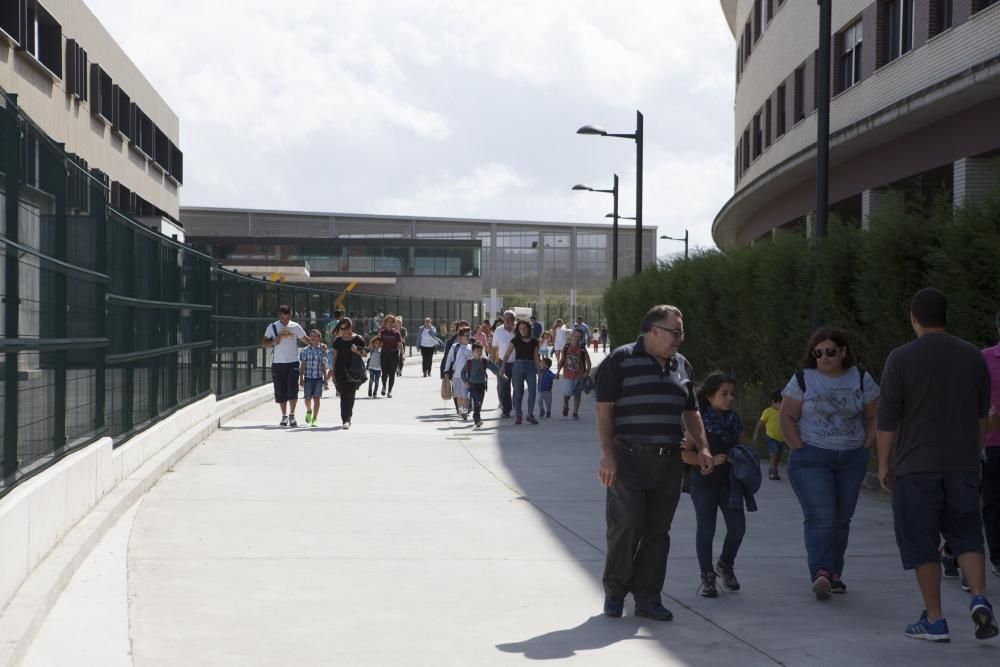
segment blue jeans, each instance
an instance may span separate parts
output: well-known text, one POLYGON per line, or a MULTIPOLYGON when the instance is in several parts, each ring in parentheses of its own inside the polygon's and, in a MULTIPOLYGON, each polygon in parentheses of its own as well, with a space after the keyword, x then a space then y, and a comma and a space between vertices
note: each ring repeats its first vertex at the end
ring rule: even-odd
POLYGON ((870 451, 862 447, 839 451, 805 445, 800 449, 791 450, 787 471, 788 478, 802 508, 804 519, 804 537, 810 575, 815 578, 817 570, 825 570, 832 574, 842 574, 844 566, 844 557, 848 542, 850 525, 867 471, 870 451))
POLYGON ((528 416, 533 415, 537 388, 537 381, 536 370, 533 360, 515 360, 512 369, 513 397, 514 410, 517 417, 522 417, 522 405, 524 394, 524 385, 526 381, 528 388, 528 416))
POLYGON ((696 551, 701 572, 713 572, 713 547, 718 512, 721 510, 726 526, 726 534, 721 551, 720 560, 727 565, 733 566, 746 529, 746 521, 744 512, 742 507, 735 508, 730 506, 730 484, 721 484, 711 476, 707 478, 695 469, 689 472, 690 495, 695 509, 697 525, 696 532, 696 551))

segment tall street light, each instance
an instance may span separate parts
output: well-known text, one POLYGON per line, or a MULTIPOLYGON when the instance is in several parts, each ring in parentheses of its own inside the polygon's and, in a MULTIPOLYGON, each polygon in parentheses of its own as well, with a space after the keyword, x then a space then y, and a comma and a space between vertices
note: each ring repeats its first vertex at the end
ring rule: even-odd
POLYGON ((618 194, 619 178, 617 174, 613 174, 613 185, 612 189, 596 189, 586 185, 578 184, 572 187, 573 190, 606 193, 611 193, 613 196, 613 214, 608 217, 613 217, 612 244, 612 281, 617 281, 618 277, 618 194))
POLYGON ((596 125, 586 125, 577 130, 577 134, 593 135, 633 139, 636 143, 636 210, 635 275, 641 274, 642 266, 642 204, 643 182, 643 114, 637 110, 636 115, 636 129, 634 133, 611 133, 596 125))
POLYGON ((689 231, 685 228, 685 234, 683 238, 677 237, 673 237, 665 235, 662 235, 658 238, 666 240, 672 240, 682 242, 684 243, 684 256, 685 260, 689 259, 689 231))

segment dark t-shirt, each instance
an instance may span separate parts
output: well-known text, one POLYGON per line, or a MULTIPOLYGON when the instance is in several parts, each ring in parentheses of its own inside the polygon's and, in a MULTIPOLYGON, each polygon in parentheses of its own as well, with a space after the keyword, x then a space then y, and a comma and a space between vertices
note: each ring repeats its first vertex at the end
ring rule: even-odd
POLYGON ((379 333, 382 343, 383 352, 396 353, 399 351, 399 344, 402 339, 400 333, 394 330, 382 329, 379 333))
POLYGON ((877 415, 877 428, 882 431, 896 431, 897 437, 893 452, 893 467, 896 476, 933 472, 980 472, 979 420, 988 416, 991 382, 988 369, 979 350, 965 341, 948 334, 926 334, 896 349, 889 355, 883 371, 880 400, 877 415))
POLYGON ((516 360, 534 360, 535 352, 539 346, 539 341, 533 338, 526 341, 517 335, 512 341, 512 346, 514 347, 515 357, 516 360))
POLYGON ((345 372, 352 362, 354 353, 352 349, 355 345, 362 349, 366 347, 364 340, 361 336, 356 335, 350 340, 345 340, 341 337, 335 338, 331 345, 332 349, 337 353, 334 362, 333 370, 336 382, 341 383, 346 381, 345 372))

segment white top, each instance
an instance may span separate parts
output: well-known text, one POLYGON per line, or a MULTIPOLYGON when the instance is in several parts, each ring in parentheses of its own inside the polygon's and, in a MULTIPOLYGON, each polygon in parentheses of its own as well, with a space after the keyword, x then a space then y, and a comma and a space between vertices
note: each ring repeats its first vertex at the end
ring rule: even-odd
POLYGON ((515 333, 516 328, 509 331, 503 326, 499 326, 494 333, 492 347, 497 350, 499 358, 502 359, 516 334, 515 333))
POLYGON ((420 338, 419 347, 436 347, 438 343, 437 339, 435 335, 435 331, 433 327, 421 326, 420 331, 420 338))
POLYGON ((294 363, 298 361, 298 351, 299 339, 306 336, 304 329, 297 323, 290 320, 287 326, 278 321, 270 324, 265 331, 264 338, 269 339, 275 339, 275 333, 277 333, 278 342, 273 347, 272 363, 294 363))
POLYGON ((567 343, 567 339, 568 329, 564 326, 556 330, 554 344, 553 342, 553 347, 560 351, 567 343))
POLYGON ((455 343, 449 351, 449 358, 444 371, 454 371, 456 375, 456 379, 460 377, 461 369, 464 368, 466 361, 472 357, 471 344, 464 345, 455 343))

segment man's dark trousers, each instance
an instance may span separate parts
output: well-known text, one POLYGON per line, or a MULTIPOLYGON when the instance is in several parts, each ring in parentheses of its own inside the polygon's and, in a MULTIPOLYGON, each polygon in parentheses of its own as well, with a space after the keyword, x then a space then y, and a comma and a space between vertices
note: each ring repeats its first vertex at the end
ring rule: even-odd
POLYGON ((608 544, 603 582, 606 596, 623 599, 630 591, 638 605, 658 603, 664 582, 669 544, 669 531, 679 499, 684 468, 678 446, 664 448, 662 456, 658 447, 627 447, 616 444, 617 473, 615 481, 607 490, 606 511, 608 544))
POLYGON ((497 392, 501 410, 503 414, 509 415, 513 407, 511 378, 505 374, 499 374, 497 380, 497 392))

